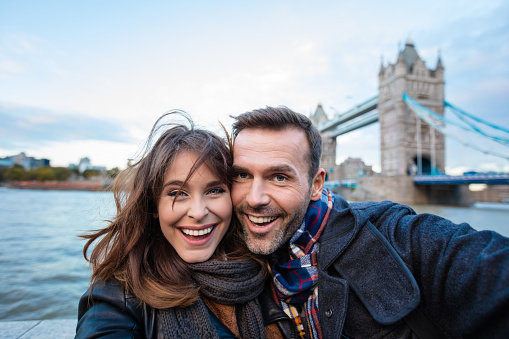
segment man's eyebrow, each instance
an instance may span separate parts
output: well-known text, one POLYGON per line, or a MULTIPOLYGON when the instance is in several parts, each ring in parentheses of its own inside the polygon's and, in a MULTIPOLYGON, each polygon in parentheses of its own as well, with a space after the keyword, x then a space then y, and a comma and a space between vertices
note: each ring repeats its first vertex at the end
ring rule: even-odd
POLYGON ((296 170, 292 167, 288 165, 275 165, 277 166, 272 166, 267 169, 268 172, 275 172, 290 173, 295 175, 297 174, 296 170))
MULTIPOLYGON (((273 173, 275 172, 286 173, 290 173, 294 175, 298 174, 297 173, 296 170, 292 167, 288 165, 276 165, 270 167, 265 170, 265 172, 273 173)), ((243 166, 235 165, 233 165, 232 168, 233 172, 238 173, 246 172, 248 173, 250 172, 248 168, 243 166)))
POLYGON ((233 164, 235 165, 232 165, 232 170, 237 173, 242 172, 248 172, 250 171, 246 168, 242 166, 237 165, 233 164))

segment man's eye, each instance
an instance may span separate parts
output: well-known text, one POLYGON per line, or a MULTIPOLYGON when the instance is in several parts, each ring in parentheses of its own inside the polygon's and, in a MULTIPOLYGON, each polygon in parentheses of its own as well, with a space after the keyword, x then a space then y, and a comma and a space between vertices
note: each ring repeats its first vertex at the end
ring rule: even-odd
POLYGON ((282 175, 277 175, 275 176, 274 177, 275 181, 281 182, 287 180, 286 176, 282 175))
POLYGON ((242 173, 237 173, 236 176, 237 178, 242 179, 246 179, 248 178, 248 174, 246 173, 244 173, 240 172, 242 173))

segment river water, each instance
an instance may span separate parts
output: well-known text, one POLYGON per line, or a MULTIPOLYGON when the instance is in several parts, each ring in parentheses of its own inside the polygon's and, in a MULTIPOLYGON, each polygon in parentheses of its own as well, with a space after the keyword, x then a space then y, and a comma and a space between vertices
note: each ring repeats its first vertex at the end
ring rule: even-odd
POLYGON ((0 188, 0 320, 33 320, 40 319, 77 318, 77 305, 79 298, 87 288, 90 273, 87 262, 83 258, 82 252, 84 241, 76 236, 88 230, 104 227, 105 223, 101 221, 109 218, 114 210, 111 193, 93 192, 23 190, 0 188))
MULTIPOLYGON (((77 235, 92 229, 102 228, 107 224, 103 221, 113 216, 114 207, 111 193, 60 191, 38 191, 0 188, 0 321, 70 318, 77 319, 77 305, 79 298, 88 287, 90 271, 82 253, 84 241, 79 239, 77 235)), ((413 206, 418 213, 430 212, 446 217, 456 222, 469 222, 474 228, 495 230, 504 235, 509 237, 509 210, 431 206, 413 206)))

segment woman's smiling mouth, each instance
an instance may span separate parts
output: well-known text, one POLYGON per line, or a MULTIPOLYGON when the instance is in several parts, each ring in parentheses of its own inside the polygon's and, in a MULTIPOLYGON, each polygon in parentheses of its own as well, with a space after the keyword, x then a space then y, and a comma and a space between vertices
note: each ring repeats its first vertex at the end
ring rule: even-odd
POLYGON ((215 226, 209 226, 209 227, 201 229, 189 228, 180 228, 181 233, 187 238, 195 240, 199 240, 204 238, 208 236, 213 230, 215 226))

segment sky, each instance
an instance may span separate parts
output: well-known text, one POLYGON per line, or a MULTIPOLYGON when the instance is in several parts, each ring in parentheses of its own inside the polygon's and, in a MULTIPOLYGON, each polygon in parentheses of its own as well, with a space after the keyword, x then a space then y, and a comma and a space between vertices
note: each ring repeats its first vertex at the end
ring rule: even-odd
MULTIPOLYGON (((321 103, 330 118, 378 94, 378 73, 381 63, 395 63, 399 51, 410 38, 428 68, 435 68, 439 54, 445 69, 445 99, 465 111, 497 125, 509 128, 509 1, 362 1, 192 1, 22 1, 0 0, 0 158, 24 152, 29 156, 51 159, 51 166, 66 166, 88 156, 93 165, 125 168, 127 161, 139 151, 158 117, 168 110, 179 109, 187 111, 198 125, 220 133, 220 123, 231 127, 232 116, 261 107, 283 105, 310 116, 321 103)), ((455 175, 469 170, 509 172, 509 160, 469 149, 451 138, 446 138, 446 171, 455 175)), ((380 170, 380 136, 378 123, 338 138, 338 163, 349 157, 361 158, 376 170, 380 170)))

